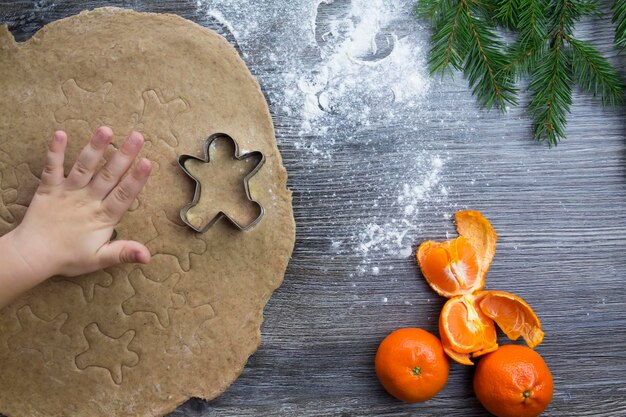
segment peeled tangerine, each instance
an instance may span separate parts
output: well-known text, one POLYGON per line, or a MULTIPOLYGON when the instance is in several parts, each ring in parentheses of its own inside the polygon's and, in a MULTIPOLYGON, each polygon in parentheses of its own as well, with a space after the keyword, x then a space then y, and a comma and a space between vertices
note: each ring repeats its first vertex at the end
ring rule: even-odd
POLYGON ((531 348, 541 343, 543 338, 540 321, 527 303, 515 295, 499 291, 481 291, 485 283, 485 277, 495 254, 497 236, 490 222, 477 211, 461 211, 456 214, 457 229, 460 237, 443 242, 428 241, 421 244, 416 256, 424 277, 433 290, 445 297, 450 298, 443 307, 439 322, 439 329, 444 351, 454 360, 465 365, 473 365, 471 359, 493 351, 498 348, 495 324, 511 339, 515 340, 521 336, 531 348))

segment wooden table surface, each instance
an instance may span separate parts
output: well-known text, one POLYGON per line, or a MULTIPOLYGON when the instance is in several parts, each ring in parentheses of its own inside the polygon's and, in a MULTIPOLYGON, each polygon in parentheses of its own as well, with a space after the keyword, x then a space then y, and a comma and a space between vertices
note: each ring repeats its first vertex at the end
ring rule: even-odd
MULTIPOLYGON (((171 416, 395 416, 408 415, 469 417, 486 415, 471 390, 472 369, 453 363, 448 384, 434 400, 418 405, 403 404, 388 396, 378 383, 373 370, 373 358, 379 341, 395 328, 413 326, 437 333, 436 321, 444 300, 429 290, 412 259, 384 254, 366 262, 357 250, 334 251, 333 242, 350 242, 367 219, 392 220, 398 210, 393 198, 374 200, 388 182, 413 174, 401 162, 419 150, 446 157, 441 181, 447 191, 445 199, 434 204, 424 200, 412 218, 420 231, 414 235, 413 250, 422 239, 442 239, 455 229, 448 215, 461 208, 479 209, 491 220, 499 234, 497 253, 487 281, 487 288, 505 290, 523 297, 539 314, 547 336, 538 349, 554 375, 555 396, 545 416, 626 416, 626 150, 624 109, 603 112, 595 101, 576 91, 566 141, 553 150, 531 141, 531 122, 522 108, 513 109, 505 116, 479 111, 462 77, 431 86, 429 104, 393 123, 381 119, 368 126, 353 126, 303 138, 298 129, 300 121, 284 112, 282 92, 273 81, 282 69, 271 59, 269 47, 247 50, 238 44, 252 72, 257 76, 270 103, 278 141, 290 178, 297 229, 297 244, 283 284, 266 307, 262 344, 236 383, 214 402, 190 400, 171 416), (330 158, 314 158, 310 148, 300 146, 304 139, 333 154, 330 158), (333 137, 350 139, 329 141, 333 137)), ((86 9, 107 5, 177 14, 225 34, 231 43, 237 40, 198 7, 195 1, 52 1, 0 0, 0 23, 6 22, 18 40, 25 40, 44 24, 86 9)), ((613 48, 610 17, 588 20, 579 26, 581 37, 592 39, 626 73, 626 53, 619 57, 613 48)), ((290 2, 267 0, 260 2, 280 25, 290 2)), ((298 58, 305 68, 319 62, 319 52, 309 50, 298 58)), ((416 31, 417 24, 409 14, 397 26, 416 31)), ((328 12, 320 5, 318 21, 328 12)), ((321 2, 311 0, 311 9, 321 2)))

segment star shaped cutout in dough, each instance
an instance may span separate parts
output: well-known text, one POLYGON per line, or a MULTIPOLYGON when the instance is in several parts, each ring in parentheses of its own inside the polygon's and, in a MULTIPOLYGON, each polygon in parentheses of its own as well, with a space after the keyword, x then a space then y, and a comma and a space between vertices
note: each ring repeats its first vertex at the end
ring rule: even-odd
POLYGON ((101 332, 96 323, 91 323, 85 328, 83 332, 89 348, 75 357, 75 361, 76 365, 79 369, 84 370, 89 367, 96 367, 104 369, 108 371, 115 384, 120 385, 123 380, 123 367, 131 367, 136 366, 139 362, 139 354, 127 348, 135 336, 135 330, 129 330, 124 333, 118 338, 112 337, 101 332))
POLYGON ((71 79, 62 84, 61 88, 66 98, 67 104, 55 111, 55 117, 57 122, 61 123, 70 120, 82 120, 87 122, 93 130, 102 125, 110 125, 112 121, 110 118, 114 115, 117 109, 113 103, 107 101, 107 97, 112 87, 112 83, 108 82, 104 83, 95 91, 90 91, 79 86, 75 79, 71 79))
POLYGON ((171 317, 172 327, 170 332, 166 350, 171 353, 179 352, 182 347, 186 347, 193 353, 197 355, 201 353, 202 349, 196 335, 200 327, 215 316, 213 308, 208 304, 193 307, 187 303, 181 308, 171 311, 171 317))
POLYGON ((174 289, 180 278, 180 274, 173 274, 163 282, 157 282, 147 278, 143 273, 141 269, 135 269, 129 275, 129 281, 134 290, 134 294, 122 303, 122 310, 129 316, 136 313, 150 314, 155 315, 160 325, 164 328, 170 326, 169 310, 182 307, 185 302, 184 296, 174 293, 174 289))
POLYGON ((45 361, 49 361, 52 357, 55 349, 63 348, 71 343, 70 337, 62 333, 59 329, 64 325, 68 318, 68 314, 64 313, 58 315, 50 321, 44 320, 34 314, 30 306, 27 305, 21 308, 16 312, 21 329, 19 333, 11 336, 8 340, 9 348, 14 350, 19 349, 29 349, 34 350, 42 354, 45 361))
POLYGON ((161 211, 151 218, 158 235, 145 244, 152 254, 169 254, 176 257, 181 267, 185 271, 189 271, 190 267, 190 253, 201 254, 206 251, 206 243, 191 233, 186 227, 178 225, 172 222, 166 217, 165 212, 161 211))
POLYGON ((182 208, 180 212, 181 219, 194 230, 201 233, 206 232, 210 227, 223 218, 227 219, 235 226, 241 230, 248 230, 257 224, 261 219, 264 213, 263 207, 251 197, 249 186, 249 180, 257 173, 264 163, 264 157, 262 153, 257 151, 240 155, 237 143, 229 136, 221 133, 210 136, 204 143, 203 150, 204 156, 200 158, 189 155, 180 155, 179 164, 187 175, 195 181, 196 185, 193 201, 182 208))
POLYGON ((179 142, 172 128, 178 116, 189 110, 189 105, 181 97, 168 101, 162 100, 155 90, 150 90, 142 92, 143 107, 141 113, 138 117, 137 124, 135 129, 141 131, 145 136, 147 141, 156 142, 159 138, 172 147, 178 146, 179 142))

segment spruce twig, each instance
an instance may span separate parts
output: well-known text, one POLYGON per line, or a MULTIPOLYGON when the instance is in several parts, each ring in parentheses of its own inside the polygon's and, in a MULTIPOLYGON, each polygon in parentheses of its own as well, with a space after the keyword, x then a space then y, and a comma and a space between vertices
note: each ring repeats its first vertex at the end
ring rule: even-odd
POLYGON ((616 46, 622 48, 626 47, 626 1, 622 0, 615 0, 612 7, 613 13, 613 17, 612 22, 616 25, 614 42, 616 46))
POLYGON ((573 73, 577 75, 577 83, 585 92, 590 93, 595 97, 601 96, 604 107, 608 105, 613 107, 622 102, 624 89, 620 81, 619 75, 614 67, 589 42, 575 39, 568 36, 567 40, 571 48, 573 73))
POLYGON ((535 117, 534 138, 538 141, 547 140, 549 146, 557 145, 560 139, 566 136, 564 132, 571 103, 572 88, 571 83, 569 58, 565 51, 562 34, 556 34, 546 55, 542 56, 542 60, 531 74, 531 82, 529 88, 533 97, 529 105, 531 112, 535 117))
POLYGON ((497 6, 497 12, 495 17, 500 21, 505 28, 510 29, 517 29, 518 16, 519 12, 520 0, 501 0, 497 6))
MULTIPOLYGON (((615 68, 590 42, 577 39, 574 35, 574 25, 584 17, 600 14, 596 0, 419 0, 417 10, 419 18, 429 19, 433 23, 432 45, 429 60, 432 72, 462 71, 480 105, 488 109, 496 107, 505 112, 507 104, 516 104, 518 91, 514 82, 528 78, 531 97, 529 109, 534 118, 534 138, 539 141, 546 141, 550 147, 556 145, 565 137, 565 129, 572 100, 573 83, 577 83, 583 91, 601 99, 603 105, 615 106, 623 100, 624 87, 615 68), (517 38, 507 47, 496 24, 512 32, 517 38)), ((616 25, 615 42, 617 46, 626 46, 626 0, 613 0, 613 20, 616 25)))
POLYGON ((440 72, 444 75, 452 69, 462 71, 468 80, 474 94, 481 105, 489 109, 495 106, 504 111, 507 104, 516 104, 517 92, 511 74, 502 70, 506 60, 503 41, 496 35, 494 26, 487 17, 491 11, 489 2, 482 3, 476 0, 423 0, 419 2, 416 10, 418 17, 429 18, 433 23, 432 45, 429 58, 430 74, 440 72))
POLYGON ((577 40, 573 35, 574 26, 582 17, 599 13, 595 0, 552 0, 549 5, 551 12, 549 19, 551 26, 549 33, 549 51, 539 56, 540 61, 536 71, 531 72, 531 81, 530 88, 532 99, 529 105, 531 112, 535 117, 534 138, 539 141, 545 140, 549 146, 556 146, 565 136, 565 128, 567 124, 567 115, 572 102, 572 86, 574 79, 583 90, 596 96, 601 95, 603 105, 609 104, 614 105, 621 100, 623 86, 614 68, 591 43, 577 40))
POLYGON ((504 70, 517 78, 518 80, 527 77, 530 73, 530 69, 535 67, 540 58, 545 52, 544 47, 547 34, 545 15, 545 11, 546 7, 545 0, 528 0, 524 5, 525 7, 519 11, 519 18, 516 22, 515 28, 520 32, 517 41, 508 49, 509 61, 504 67, 504 70))
POLYGON ((553 14, 549 17, 553 25, 549 35, 549 47, 547 53, 541 55, 539 64, 531 74, 531 82, 529 88, 532 98, 529 106, 531 113, 535 116, 534 137, 537 141, 547 140, 549 146, 557 145, 561 138, 565 137, 565 128, 572 99, 572 91, 570 71, 570 58, 565 49, 564 39, 566 32, 571 26, 572 21, 569 9, 571 0, 553 0, 552 5, 553 14))
POLYGON ((470 2, 461 0, 462 15, 460 27, 462 32, 469 32, 467 54, 464 64, 463 71, 468 79, 470 87, 483 107, 490 109, 495 105, 504 112, 508 103, 517 104, 517 91, 510 75, 502 71, 506 61, 506 56, 503 52, 504 44, 485 21, 481 10, 470 2))
POLYGON ((426 0, 420 2, 416 10, 418 17, 428 17, 433 21, 434 25, 432 39, 432 47, 430 53, 429 64, 431 68, 431 74, 437 72, 441 72, 442 76, 453 68, 460 71, 462 67, 463 58, 462 43, 458 40, 459 22, 462 10, 458 7, 451 7, 454 0, 426 0))

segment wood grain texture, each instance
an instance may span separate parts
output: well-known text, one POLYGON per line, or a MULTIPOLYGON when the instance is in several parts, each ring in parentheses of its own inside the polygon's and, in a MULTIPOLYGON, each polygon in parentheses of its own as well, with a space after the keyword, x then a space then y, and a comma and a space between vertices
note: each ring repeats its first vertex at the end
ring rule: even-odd
MULTIPOLYGON (((246 60, 269 98, 278 140, 290 178, 298 230, 296 248, 283 285, 266 307, 262 344, 237 382, 218 399, 209 403, 191 399, 171 416, 406 416, 486 416, 471 390, 472 369, 453 364, 448 385, 433 401, 415 405, 403 404, 389 397, 380 387, 373 372, 373 355, 382 338, 397 327, 416 326, 436 333, 436 319, 443 301, 425 285, 412 259, 380 259, 380 274, 354 274, 361 264, 358 254, 335 254, 329 249, 331 240, 348 240, 355 220, 370 215, 370 203, 376 191, 367 185, 398 172, 396 162, 414 150, 400 139, 411 133, 406 126, 420 126, 416 147, 447 155, 444 182, 449 194, 445 210, 467 207, 480 210, 492 221, 500 237, 487 288, 509 291, 525 298, 539 314, 547 336, 538 350, 551 368, 555 382, 555 397, 545 416, 626 416, 626 150, 624 109, 603 112, 593 100, 576 92, 566 141, 553 150, 530 141, 532 123, 521 107, 504 116, 479 111, 462 78, 433 86, 431 103, 402 123, 378 122, 352 133, 362 139, 334 146, 332 159, 311 162, 311 155, 297 146, 299 121, 282 113, 281 98, 270 75, 277 71, 264 50, 246 50, 246 60), (344 173, 352 173, 352 180, 343 184, 344 173)), ((0 1, 0 22, 7 22, 18 40, 25 40, 45 23, 94 7, 113 5, 139 10, 176 13, 234 39, 226 29, 196 9, 196 1, 0 1)), ((594 41, 626 74, 626 53, 619 57, 612 47, 612 27, 607 16, 586 21, 580 27, 581 36, 594 41)), ((424 225, 419 240, 444 238, 454 227, 442 214, 442 206, 424 204, 415 220, 424 225)), ((301 57, 302 65, 314 65, 318 56, 314 52, 301 57)), ((392 203, 381 202, 377 214, 392 213, 392 203)), ((409 15, 399 26, 415 24, 409 15)))

